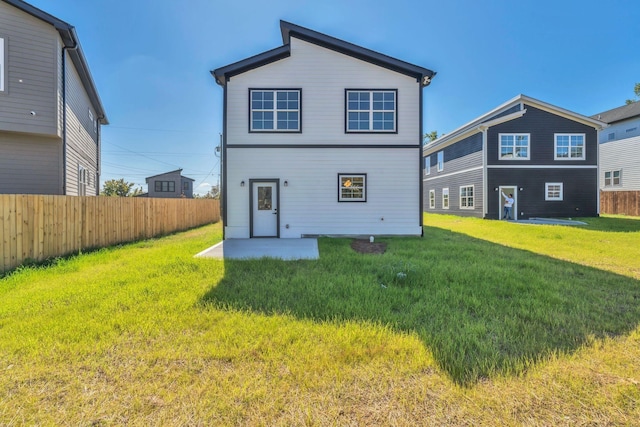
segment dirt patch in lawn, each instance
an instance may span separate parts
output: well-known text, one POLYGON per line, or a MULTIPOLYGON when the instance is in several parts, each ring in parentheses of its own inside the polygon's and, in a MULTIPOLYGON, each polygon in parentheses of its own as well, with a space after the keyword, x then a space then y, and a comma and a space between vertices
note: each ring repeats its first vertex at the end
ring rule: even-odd
POLYGON ((386 243, 379 243, 373 242, 373 243, 368 240, 362 239, 354 239, 351 243, 351 248, 359 253, 370 254, 383 254, 386 250, 386 243))

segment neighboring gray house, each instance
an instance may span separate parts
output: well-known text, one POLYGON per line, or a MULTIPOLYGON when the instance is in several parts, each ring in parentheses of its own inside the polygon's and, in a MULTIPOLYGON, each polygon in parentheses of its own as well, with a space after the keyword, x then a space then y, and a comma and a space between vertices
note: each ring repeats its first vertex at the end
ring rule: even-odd
POLYGON ((598 131, 606 125, 599 121, 523 95, 519 95, 476 119, 426 145, 424 149, 424 175, 423 179, 424 211, 500 219, 504 200, 503 194, 513 194, 515 220, 537 217, 557 217, 596 216, 599 211, 598 170, 598 131))
POLYGON ((99 194, 100 169, 100 127, 108 122, 74 27, 20 0, 0 0, 0 193, 70 195, 95 195, 99 194))
POLYGON ((181 175, 182 169, 178 169, 176 170, 145 178, 148 185, 148 190, 147 197, 162 198, 193 198, 193 185, 194 179, 189 178, 181 175))
POLYGON ((600 164, 599 185, 601 190, 608 191, 619 191, 640 190, 640 103, 639 101, 591 116, 609 124, 609 126, 601 132, 599 140, 600 164))

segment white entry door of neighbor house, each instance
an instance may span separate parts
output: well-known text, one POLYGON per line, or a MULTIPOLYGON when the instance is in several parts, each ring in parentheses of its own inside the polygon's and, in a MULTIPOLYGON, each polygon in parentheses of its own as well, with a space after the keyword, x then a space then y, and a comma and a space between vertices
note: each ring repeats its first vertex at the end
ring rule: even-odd
POLYGON ((251 182, 251 195, 252 203, 251 216, 252 228, 251 237, 279 237, 278 228, 278 219, 279 215, 278 210, 278 181, 260 181, 256 180, 251 182))
POLYGON ((512 220, 518 220, 518 213, 517 206, 518 202, 517 195, 517 186, 509 186, 505 185, 499 187, 499 215, 498 219, 502 219, 504 210, 505 197, 502 194, 506 195, 513 194, 514 203, 512 209, 512 220))

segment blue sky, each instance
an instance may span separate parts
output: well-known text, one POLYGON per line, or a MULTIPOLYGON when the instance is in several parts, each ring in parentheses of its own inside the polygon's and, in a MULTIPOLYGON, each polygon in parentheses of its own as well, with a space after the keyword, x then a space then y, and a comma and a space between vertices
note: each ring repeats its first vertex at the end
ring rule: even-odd
POLYGON ((284 0, 259 1, 177 0, 27 0, 33 5, 75 26, 111 125, 103 127, 102 181, 123 178, 145 188, 144 177, 183 167, 183 174, 195 179, 196 192, 204 193, 218 181, 219 166, 214 153, 222 127, 222 89, 214 83, 209 71, 282 45, 278 21, 282 19, 415 64, 429 68, 439 73, 424 91, 424 129, 445 134, 521 93, 588 116, 620 105, 633 96, 633 85, 640 80, 640 3, 636 0, 593 1, 589 0, 501 0, 473 1, 284 0))

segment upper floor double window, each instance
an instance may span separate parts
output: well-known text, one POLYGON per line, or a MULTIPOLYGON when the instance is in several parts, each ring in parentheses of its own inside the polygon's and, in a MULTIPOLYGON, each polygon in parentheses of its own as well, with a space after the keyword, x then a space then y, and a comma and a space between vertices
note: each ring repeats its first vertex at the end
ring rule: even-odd
POLYGON ((555 153, 554 160, 585 160, 585 134, 555 134, 555 153))
POLYGON ((530 134, 499 134, 499 160, 529 160, 530 156, 530 134))
POLYGON ((250 89, 250 132, 301 132, 301 89, 250 89))
POLYGON ((393 133, 397 132, 397 90, 358 90, 346 89, 346 133, 360 132, 367 133, 393 133))

